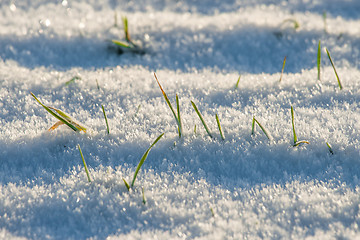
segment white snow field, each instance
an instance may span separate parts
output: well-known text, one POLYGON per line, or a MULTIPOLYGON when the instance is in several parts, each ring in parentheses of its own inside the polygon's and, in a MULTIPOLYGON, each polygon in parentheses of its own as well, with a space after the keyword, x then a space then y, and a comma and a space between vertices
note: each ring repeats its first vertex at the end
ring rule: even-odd
POLYGON ((360 69, 360 0, 228 0, 224 1, 126 0, 0 0, 0 239, 360 239, 360 69), (44 104, 60 109, 87 126, 89 131, 79 133, 63 125, 52 131, 47 131, 57 120, 31 96, 32 91, 44 104), (130 37, 142 45, 146 54, 120 53, 109 39, 125 40, 121 16, 128 17, 130 37), (179 96, 183 135, 179 140, 176 121, 166 102, 154 77, 154 71, 176 111, 175 94, 179 96), (138 174, 134 187, 128 191, 123 181, 131 182, 139 160, 151 144, 162 133, 166 133, 153 147, 138 174), (294 123, 298 139, 310 142, 294 147, 291 112, 291 105, 294 109, 294 123), (196 104, 214 137, 209 137, 190 101, 196 104), (259 126, 255 124, 255 134, 251 135, 253 115, 272 137, 270 142, 259 126), (321 80, 317 79, 317 54, 319 39, 321 43, 321 80), (88 182, 77 144, 80 144, 92 181, 88 182), (342 84, 340 88, 325 49, 329 50, 342 84), (222 141, 214 114, 218 114, 225 137, 222 141), (108 135, 101 104, 106 111, 110 131, 108 135), (286 60, 283 77, 279 83, 284 56, 286 60), (118 26, 114 28, 116 11, 118 26), (295 30, 293 20, 300 26, 295 30), (239 86, 234 88, 240 74, 239 86))

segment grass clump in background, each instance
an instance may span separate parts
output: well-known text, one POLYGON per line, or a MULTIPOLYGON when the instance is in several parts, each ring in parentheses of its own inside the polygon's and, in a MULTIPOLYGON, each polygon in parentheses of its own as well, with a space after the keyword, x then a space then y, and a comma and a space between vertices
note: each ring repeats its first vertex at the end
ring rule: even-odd
POLYGON ((52 127, 49 128, 49 131, 56 129, 59 126, 63 124, 65 124, 73 130, 76 131, 81 131, 86 132, 86 130, 87 130, 85 126, 79 123, 75 120, 66 114, 62 111, 58 109, 52 107, 46 106, 31 92, 30 93, 34 99, 52 115, 59 120, 59 121, 55 123, 52 127))

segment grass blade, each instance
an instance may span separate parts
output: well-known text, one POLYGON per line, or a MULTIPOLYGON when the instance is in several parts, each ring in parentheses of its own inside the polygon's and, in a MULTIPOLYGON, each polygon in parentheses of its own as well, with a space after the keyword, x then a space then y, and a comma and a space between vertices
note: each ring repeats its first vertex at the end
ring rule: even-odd
POLYGON ((290 22, 294 24, 294 29, 297 30, 300 26, 300 25, 297 20, 293 19, 285 19, 283 22, 283 24, 287 22, 290 22))
POLYGON ((331 155, 335 154, 334 153, 331 146, 327 141, 326 143, 328 148, 331 155))
POLYGON ((109 129, 108 120, 106 115, 105 110, 103 105, 101 105, 105 120, 108 134, 109 134, 109 129))
POLYGON ((122 179, 128 191, 130 191, 130 187, 126 180, 123 178, 122 179))
POLYGON ((216 117, 216 119, 218 127, 222 140, 225 140, 225 138, 223 134, 219 119, 217 114, 215 115, 216 117))
POLYGON ((294 140, 294 146, 297 142, 297 138, 295 130, 294 121, 294 111, 292 105, 291 108, 291 113, 292 125, 294 140))
POLYGON ((332 59, 329 52, 327 48, 326 47, 326 51, 329 59, 331 63, 335 73, 338 83, 340 90, 342 90, 342 88, 343 88, 341 83, 340 80, 339 76, 338 75, 332 59))
POLYGON ((281 82, 283 75, 285 65, 286 61, 286 57, 285 55, 283 62, 281 74, 279 81, 280 82, 281 82))
POLYGON ((142 187, 142 201, 144 205, 146 204, 146 200, 144 192, 144 187, 142 187))
POLYGON ((83 162, 86 174, 89 182, 91 182, 91 180, 89 172, 85 161, 83 156, 79 143, 77 146, 78 148, 83 162))
POLYGON ((317 59, 317 63, 318 77, 319 82, 320 80, 320 69, 321 65, 320 67, 321 63, 321 43, 320 39, 318 45, 317 59))
POLYGON ((239 75, 239 77, 235 86, 235 89, 238 89, 238 86, 240 81, 241 75, 239 75))
POLYGON ((272 138, 271 136, 265 129, 258 121, 259 120, 255 119, 255 117, 253 117, 252 126, 252 135, 254 134, 255 126, 255 121, 261 129, 265 135, 269 140, 270 142, 272 138))
POLYGON ((96 78, 97 89, 100 90, 100 87, 97 79, 96 78))
POLYGON ((128 28, 128 21, 127 17, 122 17, 123 24, 125 37, 126 41, 131 42, 130 36, 128 28))
POLYGON ((46 106, 31 92, 30 93, 39 104, 46 109, 49 113, 62 122, 68 126, 75 131, 79 131, 79 129, 62 117, 54 113, 50 108, 46 106))
POLYGON ((192 105, 200 119, 204 127, 210 138, 214 138, 213 137, 210 132, 203 118, 198 109, 193 101, 191 101, 192 105))
POLYGON ((70 80, 65 83, 66 87, 67 86, 74 82, 76 81, 74 80, 81 80, 81 77, 77 76, 75 76, 70 80))
POLYGON ((147 150, 143 155, 139 162, 139 163, 134 174, 133 181, 132 179, 131 187, 133 187, 138 173, 140 169, 147 157, 151 149, 160 139, 164 134, 163 132, 161 135, 157 137, 157 138, 147 150))
POLYGON ((111 40, 112 42, 113 43, 119 46, 126 48, 131 48, 132 46, 128 43, 122 41, 116 40, 111 40))
POLYGON ((180 114, 179 99, 177 93, 176 95, 176 103, 177 107, 178 121, 178 127, 179 139, 181 136, 182 130, 182 126, 180 114))
POLYGON ((311 144, 309 142, 305 140, 300 140, 302 141, 298 141, 292 146, 295 147, 296 147, 300 145, 301 144, 306 144, 304 143, 309 144, 311 144))
POLYGON ((67 115, 67 114, 60 110, 52 107, 47 107, 50 108, 52 110, 56 111, 58 114, 71 124, 75 126, 78 130, 82 130, 82 131, 86 132, 86 127, 79 123, 71 117, 67 115))
MULTIPOLYGON (((163 89, 155 73, 154 72, 154 76, 157 82, 164 97, 164 98, 170 109, 173 114, 174 117, 177 123, 179 132, 179 138, 180 138, 182 134, 181 130, 183 129, 181 129, 180 114, 178 118, 178 116, 176 116, 176 114, 171 104, 169 99, 163 89)), ((178 106, 178 112, 180 111, 178 106)), ((178 101, 177 99, 177 103, 178 105, 178 101)))

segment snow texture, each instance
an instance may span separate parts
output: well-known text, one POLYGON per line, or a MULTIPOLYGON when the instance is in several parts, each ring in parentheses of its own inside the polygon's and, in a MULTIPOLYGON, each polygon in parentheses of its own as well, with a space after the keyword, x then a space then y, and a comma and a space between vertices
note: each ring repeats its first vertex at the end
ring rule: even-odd
POLYGON ((356 0, 330 0, 324 1, 292 0, 285 1, 263 0, 192 1, 150 0, 119 1, 71 0, 1 0, 0 8, 0 239, 360 239, 360 144, 359 108, 360 100, 360 2, 356 0), (32 98, 31 91, 45 104, 62 110, 90 128, 86 133, 78 133, 63 125, 50 132, 46 130, 57 121, 32 98), (108 40, 124 39, 121 16, 128 16, 130 36, 146 50, 145 54, 119 53, 119 49, 108 40), (179 96, 183 135, 179 140, 176 122, 153 76, 154 71, 176 110, 175 95, 179 96), (123 178, 130 182, 142 155, 160 133, 166 133, 149 153, 130 192, 125 187, 123 178), (297 137, 310 142, 294 148, 290 109, 294 106, 294 120, 297 137), (344 88, 340 90, 332 67, 324 48, 329 49, 344 88), (196 104, 214 137, 208 136, 190 101, 196 104), (251 130, 253 115, 273 137, 269 141, 257 124, 253 136, 251 130), (92 180, 88 183, 77 145, 81 146, 92 180), (321 39, 321 81, 317 79, 317 48, 321 39), (214 115, 218 114, 225 137, 222 142, 214 115), (111 134, 107 133, 101 105, 105 108, 111 134), (281 83, 279 82, 282 64, 286 55, 287 59, 281 83), (295 30, 293 22, 286 19, 296 20, 301 26, 295 30), (234 86, 240 74, 238 89, 234 86), (118 25, 114 26, 116 12, 118 25), (326 143, 332 146, 332 155, 326 143), (144 205, 142 187, 146 201, 144 205), (75 77, 74 81, 64 84, 75 77))

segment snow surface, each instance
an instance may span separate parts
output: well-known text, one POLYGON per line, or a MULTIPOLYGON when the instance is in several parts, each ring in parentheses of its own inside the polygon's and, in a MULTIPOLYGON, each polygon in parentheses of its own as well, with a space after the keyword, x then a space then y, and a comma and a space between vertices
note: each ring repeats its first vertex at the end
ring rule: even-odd
POLYGON ((360 239, 360 145, 359 107, 360 99, 359 51, 360 47, 360 2, 356 0, 340 0, 314 1, 300 0, 278 1, 273 0, 183 1, 158 0, 118 1, 95 1, 1 0, 0 9, 0 239, 340 239, 360 239), (46 131, 56 120, 31 97, 30 90, 46 104, 61 109, 92 129, 86 133, 76 133, 64 125, 51 132, 46 131), (128 16, 131 37, 140 42, 147 52, 143 55, 128 53, 119 55, 108 39, 123 39, 120 16, 128 16), (154 71, 175 107, 175 94, 179 94, 184 136, 178 139, 176 123, 153 76, 154 71), (317 80, 316 56, 318 40, 330 51, 344 88, 340 90, 324 48, 322 54, 321 81, 317 80), (122 178, 130 182, 141 156, 160 133, 166 134, 153 148, 141 169, 132 191, 128 193, 122 178), (290 106, 294 106, 296 131, 299 140, 308 140, 311 144, 293 148, 290 106), (215 137, 209 138, 189 101, 195 102, 215 137), (273 137, 271 143, 257 126, 251 137, 251 124, 253 115, 273 137), (77 145, 81 146, 93 181, 88 183, 77 145), (227 140, 221 141, 215 120, 217 112, 227 140), (101 104, 105 107, 110 127, 110 136, 106 131, 101 104), (283 23, 287 19, 296 19, 301 27, 295 31, 291 22, 283 23), (287 59, 283 79, 279 82, 284 55, 287 59), (118 14, 119 28, 114 27, 114 11, 118 14), (233 89, 240 73, 239 89, 233 89), (81 78, 66 86, 75 75, 81 78), (331 144, 334 154, 330 154, 326 142, 331 144), (142 201, 142 186, 146 197, 146 205, 142 201), (327 14, 325 31, 323 16, 324 10, 327 14))

